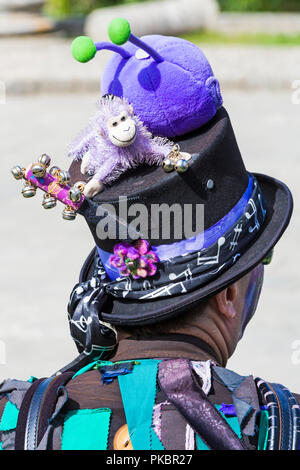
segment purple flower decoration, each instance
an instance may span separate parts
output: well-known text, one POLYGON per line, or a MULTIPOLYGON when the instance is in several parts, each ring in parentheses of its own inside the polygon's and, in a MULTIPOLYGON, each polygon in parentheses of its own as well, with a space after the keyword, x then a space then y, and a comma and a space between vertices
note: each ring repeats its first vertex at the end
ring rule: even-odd
POLYGON ((125 242, 116 244, 114 248, 114 254, 108 259, 111 265, 119 270, 120 275, 125 276, 132 276, 134 279, 145 278, 149 276, 154 276, 157 270, 157 264, 159 260, 157 256, 150 248, 149 244, 146 240, 140 239, 135 242, 131 245, 125 242))

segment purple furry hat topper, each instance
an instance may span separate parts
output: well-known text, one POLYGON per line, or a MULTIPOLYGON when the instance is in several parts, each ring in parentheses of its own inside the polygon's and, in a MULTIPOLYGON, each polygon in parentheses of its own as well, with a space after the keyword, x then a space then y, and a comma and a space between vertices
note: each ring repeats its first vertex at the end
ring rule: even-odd
POLYGON ((72 45, 72 54, 79 62, 86 62, 93 58, 98 50, 108 49, 114 51, 114 55, 109 62, 102 77, 101 90, 103 94, 111 94, 121 97, 125 97, 133 107, 136 114, 153 134, 171 138, 183 135, 197 129, 212 119, 223 103, 218 80, 214 75, 211 67, 203 52, 195 45, 185 40, 175 37, 156 35, 151 35, 138 38, 131 33, 130 26, 126 19, 118 18, 109 23, 108 33, 113 44, 107 42, 95 43, 89 37, 83 36, 76 38, 72 45))
MULTIPOLYGON (((124 99, 109 94, 97 101, 97 111, 91 118, 89 123, 69 145, 69 156, 74 160, 81 161, 81 174, 93 175, 85 187, 84 194, 88 197, 93 197, 103 189, 103 184, 111 183, 127 170, 144 163, 150 165, 160 165, 172 151, 174 144, 166 138, 153 136, 134 113, 132 106, 124 99)), ((181 153, 182 158, 189 159, 189 154, 181 153)))

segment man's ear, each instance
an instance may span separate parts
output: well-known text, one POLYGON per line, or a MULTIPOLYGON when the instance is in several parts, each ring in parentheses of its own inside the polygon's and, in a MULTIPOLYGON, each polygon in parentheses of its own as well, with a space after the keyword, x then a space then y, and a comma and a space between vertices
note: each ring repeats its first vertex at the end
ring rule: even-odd
POLYGON ((225 289, 215 296, 215 300, 216 300, 219 312, 227 317, 228 319, 233 318, 237 315, 236 305, 236 301, 238 294, 238 288, 236 283, 234 283, 225 289))

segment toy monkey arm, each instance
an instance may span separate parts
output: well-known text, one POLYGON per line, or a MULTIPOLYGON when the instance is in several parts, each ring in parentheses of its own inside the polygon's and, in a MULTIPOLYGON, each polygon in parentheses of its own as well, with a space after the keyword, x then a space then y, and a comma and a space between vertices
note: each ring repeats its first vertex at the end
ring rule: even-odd
POLYGON ((160 165, 165 158, 171 153, 174 143, 165 138, 158 137, 154 137, 149 141, 149 145, 147 151, 140 157, 140 161, 143 161, 151 165, 160 165))
POLYGON ((118 170, 117 169, 119 162, 119 158, 113 157, 115 158, 110 157, 112 158, 107 157, 103 162, 96 170, 94 174, 93 179, 97 179, 96 180, 105 182, 105 180, 109 175, 109 179, 113 180, 114 179, 114 172, 118 170))
POLYGON ((100 192, 103 188, 102 182, 107 179, 114 180, 116 175, 117 169, 118 160, 114 159, 107 159, 96 171, 92 178, 85 187, 84 194, 85 196, 90 198, 93 197, 100 192))
POLYGON ((89 164, 91 156, 90 153, 89 149, 85 154, 82 159, 81 168, 81 173, 84 174, 88 173, 89 164))
POLYGON ((154 137, 151 142, 151 149, 152 153, 157 154, 161 161, 162 158, 166 158, 169 154, 171 151, 174 145, 174 143, 165 138, 159 137, 154 137))
MULTIPOLYGON (((157 154, 156 163, 161 163, 161 161, 165 158, 169 157, 170 153, 174 150, 174 146, 175 144, 167 139, 159 137, 155 137, 153 140, 153 144, 152 152, 155 148, 157 154)), ((189 153, 180 151, 180 158, 181 158, 188 161, 191 159, 191 155, 189 153)))
POLYGON ((83 158, 83 157, 87 152, 91 146, 93 142, 94 138, 94 133, 93 129, 89 126, 88 126, 79 133, 68 146, 68 156, 73 159, 75 160, 79 160, 83 158))

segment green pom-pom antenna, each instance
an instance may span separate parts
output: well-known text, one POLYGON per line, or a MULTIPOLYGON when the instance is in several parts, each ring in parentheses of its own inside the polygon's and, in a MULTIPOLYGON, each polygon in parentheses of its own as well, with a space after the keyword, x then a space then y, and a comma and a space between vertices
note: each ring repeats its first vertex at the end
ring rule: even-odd
POLYGON ((108 33, 110 40, 116 45, 122 45, 129 41, 137 47, 145 51, 158 63, 164 60, 162 56, 157 52, 148 44, 131 33, 131 28, 129 23, 126 19, 122 18, 114 18, 110 23, 108 27, 108 33))
POLYGON ((115 18, 115 19, 111 21, 108 27, 108 34, 110 39, 114 44, 118 45, 122 45, 127 42, 130 37, 131 33, 131 30, 129 22, 126 19, 122 18, 115 18))
POLYGON ((85 63, 93 59, 97 51, 97 50, 96 46, 94 42, 90 37, 86 36, 79 36, 72 42, 72 46, 71 49, 73 57, 78 61, 82 63, 85 63))
POLYGON ((108 34, 112 42, 113 43, 105 42, 99 42, 95 43, 89 36, 80 36, 73 40, 71 51, 74 58, 81 63, 85 63, 94 58, 97 52, 104 49, 112 51, 119 54, 125 59, 132 57, 132 53, 125 48, 119 46, 124 44, 128 41, 135 45, 137 47, 145 51, 158 63, 164 61, 163 57, 144 41, 140 39, 132 34, 129 22, 123 18, 116 18, 110 22, 108 29, 108 34))

